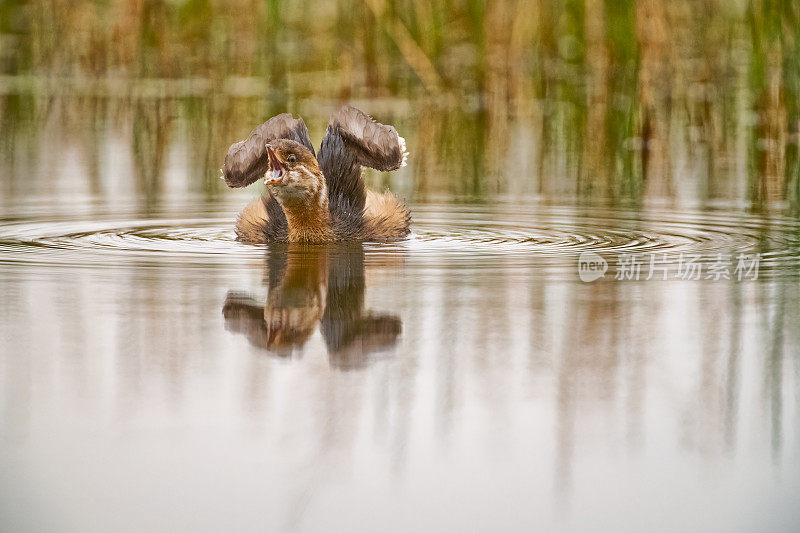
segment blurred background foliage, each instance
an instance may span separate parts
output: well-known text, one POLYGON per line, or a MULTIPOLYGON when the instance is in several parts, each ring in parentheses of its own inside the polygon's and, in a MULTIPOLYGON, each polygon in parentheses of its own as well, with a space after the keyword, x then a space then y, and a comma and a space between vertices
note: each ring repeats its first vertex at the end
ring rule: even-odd
POLYGON ((390 175, 369 174, 373 185, 389 185, 417 201, 440 195, 477 201, 503 195, 528 195, 561 201, 628 203, 660 202, 713 204, 719 200, 758 209, 797 208, 800 197, 800 3, 795 0, 333 0, 329 2, 232 0, 0 0, 0 129, 2 136, 3 191, 19 190, 53 147, 74 142, 82 152, 92 190, 108 188, 103 170, 115 156, 106 139, 119 135, 129 149, 137 190, 149 201, 158 201, 166 162, 176 143, 183 146, 191 184, 213 199, 223 188, 216 176, 227 146, 273 113, 302 113, 318 143, 332 107, 347 101, 396 126, 408 138, 412 156, 408 171, 390 175))

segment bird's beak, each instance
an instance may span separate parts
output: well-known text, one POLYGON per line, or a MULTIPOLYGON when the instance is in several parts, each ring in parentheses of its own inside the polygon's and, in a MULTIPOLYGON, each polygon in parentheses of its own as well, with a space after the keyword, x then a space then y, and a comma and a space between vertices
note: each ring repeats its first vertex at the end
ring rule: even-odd
POLYGON ((283 179, 286 173, 285 167, 281 164, 271 146, 267 143, 266 147, 269 160, 269 166, 270 170, 265 174, 265 184, 270 185, 279 184, 283 179))

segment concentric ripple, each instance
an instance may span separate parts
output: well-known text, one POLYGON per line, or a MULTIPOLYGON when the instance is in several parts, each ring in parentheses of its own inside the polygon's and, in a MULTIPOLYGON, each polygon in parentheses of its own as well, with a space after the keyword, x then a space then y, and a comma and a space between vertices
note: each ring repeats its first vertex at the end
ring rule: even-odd
POLYGON ((577 258, 584 252, 595 252, 612 264, 634 256, 639 262, 648 262, 652 256, 676 270, 681 262, 692 259, 704 264, 725 261, 736 262, 737 257, 758 258, 762 275, 798 275, 800 271, 800 221, 782 216, 762 217, 740 212, 720 211, 681 212, 668 210, 635 210, 562 207, 508 207, 501 209, 470 207, 427 206, 416 211, 414 235, 403 247, 419 259, 428 258, 431 262, 462 263, 474 266, 511 265, 530 266, 549 273, 565 271, 574 276, 577 258))
MULTIPOLYGON (((622 256, 638 256, 643 260, 656 253, 660 260, 676 263, 682 257, 695 256, 704 262, 746 254, 759 254, 761 275, 797 275, 800 269, 800 221, 782 216, 766 217, 732 211, 705 211, 633 210, 540 206, 505 206, 497 207, 428 204, 414 207, 415 221, 411 238, 391 244, 366 244, 367 260, 400 255, 409 266, 453 266, 457 267, 528 266, 547 272, 575 272, 576 259, 582 252, 593 251, 612 263, 622 256)), ((241 264, 242 260, 263 258, 264 248, 236 243, 231 213, 205 214, 191 218, 71 219, 20 218, 0 223, 0 263, 81 266, 127 265, 175 263, 186 265, 241 264)))
POLYGON ((235 258, 263 256, 263 251, 257 248, 244 246, 236 242, 231 218, 193 218, 189 219, 124 220, 84 221, 80 220, 60 221, 23 220, 0 225, 0 263, 52 264, 56 265, 87 266, 175 262, 193 264, 226 263, 235 258))

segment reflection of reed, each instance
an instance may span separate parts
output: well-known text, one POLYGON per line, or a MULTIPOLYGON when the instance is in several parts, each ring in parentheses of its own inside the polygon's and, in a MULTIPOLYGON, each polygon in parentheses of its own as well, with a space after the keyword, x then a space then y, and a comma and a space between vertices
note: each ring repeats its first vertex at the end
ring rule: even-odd
MULTIPOLYGON (((397 97, 415 102, 410 138, 421 192, 481 197, 496 192, 538 192, 548 197, 573 196, 596 200, 672 199, 688 189, 705 201, 728 196, 766 206, 788 197, 796 207, 800 194, 800 28, 797 2, 750 0, 741 12, 716 2, 633 0, 527 0, 481 3, 459 0, 448 4, 392 0, 339 0, 321 5, 309 2, 270 4, 249 0, 176 3, 159 0, 102 3, 31 0, 6 5, 0 15, 0 32, 4 45, 0 60, 0 122, 18 121, 16 92, 43 95, 27 101, 45 115, 58 107, 52 100, 77 95, 134 102, 116 106, 132 115, 133 133, 140 187, 151 198, 158 193, 168 116, 142 99, 193 98, 187 117, 193 137, 191 160, 205 194, 213 197, 221 145, 246 133, 248 124, 274 111, 297 110, 297 102, 319 99, 318 109, 334 99, 397 97), (739 186, 748 168, 749 187, 739 186)), ((97 129, 96 120, 82 126, 97 129)), ((91 187, 98 191, 95 171, 91 187)))
POLYGON ((132 151, 134 158, 135 175, 138 191, 145 201, 147 207, 151 208, 155 206, 162 191, 161 184, 165 161, 166 150, 169 145, 168 137, 171 125, 170 108, 170 102, 156 101, 141 101, 134 104, 133 109, 133 144, 132 151))
POLYGON ((661 197, 674 195, 671 179, 671 167, 669 157, 669 114, 670 110, 669 89, 669 79, 671 78, 670 51, 667 32, 666 4, 655 0, 643 0, 637 3, 637 36, 640 53, 638 88, 641 128, 642 177, 646 182, 648 193, 661 197))
MULTIPOLYGON (((626 337, 621 331, 632 326, 629 315, 619 308, 618 287, 610 283, 602 283, 585 287, 591 294, 569 301, 568 320, 570 327, 563 330, 563 349, 558 358, 557 381, 557 407, 556 426, 557 452, 555 470, 555 486, 562 497, 569 493, 573 477, 573 458, 575 452, 581 407, 589 403, 599 402, 610 403, 622 394, 618 389, 630 384, 624 382, 618 385, 621 363, 636 347, 635 335, 626 337), (626 346, 618 344, 619 338, 627 338, 630 343, 626 346)), ((624 368, 633 378, 632 387, 628 391, 632 417, 627 423, 636 428, 641 411, 641 394, 636 393, 641 386, 641 368, 643 361, 639 353, 624 368)))

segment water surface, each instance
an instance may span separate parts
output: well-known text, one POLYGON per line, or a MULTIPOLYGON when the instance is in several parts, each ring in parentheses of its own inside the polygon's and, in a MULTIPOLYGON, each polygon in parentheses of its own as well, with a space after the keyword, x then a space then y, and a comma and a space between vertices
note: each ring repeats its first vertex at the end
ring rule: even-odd
POLYGON ((11 204, 0 229, 2 371, 3 517, 12 529, 103 530, 107 529, 265 527, 306 530, 331 529, 593 529, 599 521, 614 530, 658 529, 727 530, 792 530, 800 488, 798 382, 798 221, 780 216, 759 216, 736 210, 679 211, 559 206, 531 201, 490 205, 414 203, 414 232, 408 240, 390 244, 256 247, 234 242, 232 224, 241 196, 207 206, 190 195, 157 212, 44 199, 24 215, 11 204), (718 253, 762 253, 758 280, 614 281, 612 268, 604 279, 584 284, 577 276, 577 256, 589 249, 611 258, 617 253, 701 254, 708 263, 718 253))
POLYGON ((503 2, 336 1, 326 2, 65 2, 0 0, 0 530, 5 531, 720 531, 798 531, 800 490, 800 35, 796 1, 738 2, 572 0, 503 2), (345 101, 398 128, 411 152, 408 166, 393 174, 365 173, 369 187, 392 190, 409 201, 414 216, 413 233, 403 242, 313 246, 248 246, 234 241, 234 217, 260 190, 227 190, 217 173, 227 147, 273 114, 289 111, 304 118, 317 147, 332 110, 345 101), (579 261, 608 265, 603 277, 585 282, 579 274, 579 261), (739 262, 758 259, 758 269, 738 270, 739 262))

